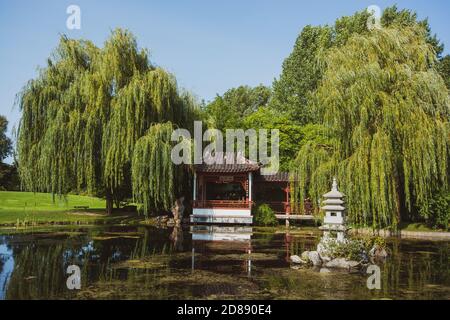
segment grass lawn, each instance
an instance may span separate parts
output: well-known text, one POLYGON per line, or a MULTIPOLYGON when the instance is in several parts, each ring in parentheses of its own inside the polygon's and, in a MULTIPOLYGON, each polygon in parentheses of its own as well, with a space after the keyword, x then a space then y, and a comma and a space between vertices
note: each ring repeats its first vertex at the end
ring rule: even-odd
POLYGON ((432 232, 440 232, 445 231, 447 230, 439 229, 435 229, 431 228, 425 224, 423 223, 402 223, 399 225, 399 229, 407 231, 413 231, 432 232))
POLYGON ((34 223, 93 223, 100 220, 108 220, 118 218, 116 214, 109 216, 104 215, 105 211, 105 200, 93 197, 74 195, 70 195, 60 198, 55 196, 55 202, 53 202, 51 194, 45 193, 19 192, 0 191, 0 225, 22 223, 30 224, 34 223), (74 206, 86 206, 90 209, 75 209, 74 206))

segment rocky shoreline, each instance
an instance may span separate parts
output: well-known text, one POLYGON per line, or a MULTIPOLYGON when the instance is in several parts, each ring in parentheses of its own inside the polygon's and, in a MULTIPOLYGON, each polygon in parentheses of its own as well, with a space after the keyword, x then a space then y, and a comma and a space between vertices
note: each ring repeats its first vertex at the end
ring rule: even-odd
POLYGON ((326 273, 335 270, 359 271, 363 271, 371 264, 376 264, 376 262, 384 260, 388 257, 388 251, 383 247, 376 244, 368 251, 361 249, 358 255, 359 259, 358 260, 336 255, 329 248, 332 246, 349 246, 356 243, 354 242, 358 240, 349 240, 347 239, 343 242, 339 242, 335 239, 326 238, 322 238, 315 251, 304 251, 301 256, 295 255, 289 256, 294 269, 302 266, 309 267, 320 268, 320 272, 326 273))

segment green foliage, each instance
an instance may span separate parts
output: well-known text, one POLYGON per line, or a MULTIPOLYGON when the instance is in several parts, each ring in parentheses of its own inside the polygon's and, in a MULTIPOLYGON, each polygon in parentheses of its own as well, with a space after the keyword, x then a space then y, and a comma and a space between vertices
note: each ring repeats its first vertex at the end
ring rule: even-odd
POLYGON ((175 195, 183 193, 183 189, 189 181, 189 177, 188 173, 183 166, 177 166, 172 163, 171 158, 171 151, 174 144, 171 140, 171 136, 173 129, 172 123, 168 122, 163 124, 158 124, 152 125, 145 135, 138 140, 135 147, 132 162, 132 179, 133 193, 135 202, 142 204, 142 208, 144 212, 150 212, 151 209, 159 209, 170 210, 175 200, 175 195))
POLYGON ((278 224, 274 211, 266 204, 260 204, 262 205, 258 205, 254 211, 254 221, 257 225, 266 226, 274 226, 278 224))
POLYGON ((284 113, 301 124, 304 124, 312 120, 313 116, 307 108, 307 104, 310 94, 316 89, 322 73, 316 62, 316 58, 321 51, 331 46, 332 36, 332 30, 329 26, 321 27, 306 26, 297 39, 293 51, 290 55, 283 63, 281 78, 273 82, 274 97, 269 105, 279 113, 284 113))
POLYGON ((300 182, 296 192, 303 199, 307 194, 316 200, 328 190, 332 176, 338 176, 341 188, 348 197, 347 207, 350 219, 356 224, 371 225, 375 228, 398 225, 403 211, 405 218, 411 218, 419 208, 427 207, 433 190, 448 186, 448 168, 450 148, 448 119, 450 115, 448 92, 442 79, 436 69, 436 54, 426 40, 426 34, 422 27, 406 27, 402 29, 388 28, 374 31, 366 35, 354 35, 342 47, 330 49, 324 57, 325 74, 310 106, 318 116, 332 143, 326 146, 313 141, 304 145, 297 158, 294 174, 300 182))
POLYGON ((310 198, 314 204, 321 200, 323 192, 321 186, 329 184, 329 180, 322 174, 328 171, 332 161, 335 142, 329 135, 325 126, 309 124, 303 127, 304 141, 300 146, 301 147, 293 163, 291 173, 293 187, 291 193, 292 204, 295 212, 304 213, 303 203, 306 198, 310 198))
POLYGON ((237 88, 233 88, 224 93, 222 96, 218 96, 203 109, 210 119, 210 126, 223 131, 227 129, 237 129, 242 128, 242 121, 244 117, 251 114, 256 111, 261 107, 266 106, 271 96, 271 89, 261 85, 253 88, 246 86, 241 86, 237 88))
POLYGON ((7 157, 11 154, 12 150, 12 143, 11 141, 6 135, 8 123, 6 117, 0 115, 0 163, 7 157))
POLYGON ((421 209, 421 214, 425 219, 428 225, 433 228, 441 228, 448 231, 448 227, 450 215, 450 193, 443 191, 433 196, 429 201, 428 204, 421 209))
MULTIPOLYGON (((279 129, 279 140, 280 170, 284 171, 289 169, 292 159, 294 159, 301 145, 303 138, 303 128, 290 119, 285 115, 281 115, 274 110, 267 107, 262 107, 245 118, 242 124, 245 129, 265 129, 269 130, 274 129, 279 129)), ((268 137, 269 141, 270 137, 268 137)))
POLYGON ((326 251, 330 258, 345 258, 351 260, 357 261, 361 260, 361 254, 366 251, 363 241, 359 240, 350 240, 346 242, 328 241, 324 243, 324 250, 326 251))
POLYGON ((327 254, 331 258, 345 258, 350 260, 359 261, 361 260, 363 255, 367 255, 370 250, 375 246, 379 249, 386 249, 387 247, 385 239, 381 237, 377 236, 368 236, 357 237, 349 239, 343 242, 339 242, 334 239, 329 239, 326 241, 322 241, 323 249, 327 254))
MULTIPOLYGON (((301 124, 320 121, 317 117, 317 113, 310 107, 314 92, 318 87, 326 69, 324 68, 323 57, 329 48, 338 48, 345 45, 349 39, 357 35, 367 35, 371 33, 367 28, 368 12, 364 10, 351 16, 346 16, 338 19, 333 26, 306 26, 297 38, 292 52, 283 63, 282 72, 279 79, 274 81, 273 86, 274 91, 270 106, 280 112, 288 114, 291 118, 301 124)), ((406 9, 400 10, 395 6, 385 8, 381 20, 382 27, 420 27, 424 32, 425 39, 439 57, 443 51, 443 46, 436 37, 432 34, 427 20, 419 21, 416 13, 406 9)))
POLYGON ((444 80, 448 89, 450 90, 450 55, 447 55, 441 59, 438 64, 438 70, 440 74, 444 80))
POLYGON ((0 162, 0 190, 3 190, 16 191, 20 190, 20 182, 17 167, 15 164, 11 165, 3 163, 0 162))
MULTIPOLYGON (((159 179, 160 183, 149 186, 143 182, 137 186, 132 185, 131 177, 134 149, 140 139, 149 140, 148 134, 159 136, 156 129, 148 131, 152 124, 170 122, 190 129, 195 114, 193 101, 187 94, 179 93, 175 78, 163 70, 152 65, 145 50, 139 50, 135 38, 130 32, 118 29, 114 31, 103 47, 99 48, 89 41, 73 40, 63 37, 52 58, 48 60, 48 66, 40 71, 39 77, 30 81, 20 95, 20 106, 22 114, 18 135, 18 157, 20 173, 24 186, 27 190, 65 194, 69 192, 86 190, 91 194, 106 194, 109 200, 119 202, 120 198, 130 195, 131 191, 152 196, 161 195, 160 190, 167 191, 174 182, 168 179, 159 179), (148 191, 148 187, 161 189, 148 191)), ((166 194, 166 199, 149 199, 167 208, 167 202, 174 198, 175 194, 166 194)), ((140 165, 150 167, 162 164, 147 163, 140 165)), ((161 161, 170 161, 165 156, 161 161)), ((150 161, 160 161, 155 157, 150 161)), ((156 172, 162 176, 165 172, 156 172)))

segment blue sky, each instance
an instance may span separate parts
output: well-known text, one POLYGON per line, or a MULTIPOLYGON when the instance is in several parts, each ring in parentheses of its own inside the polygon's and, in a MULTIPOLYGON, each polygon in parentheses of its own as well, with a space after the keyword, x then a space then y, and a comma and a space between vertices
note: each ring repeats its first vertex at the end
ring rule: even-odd
POLYGON ((192 92, 200 99, 210 100, 217 94, 221 94, 230 88, 245 84, 253 86, 261 83, 268 85, 280 74, 282 61, 290 54, 297 35, 306 24, 331 24, 337 18, 366 8, 370 5, 377 5, 381 8, 396 4, 401 8, 415 9, 420 18, 428 17, 433 30, 446 46, 445 52, 450 53, 450 36, 448 18, 450 2, 446 0, 427 1, 419 0, 400 1, 362 0, 317 0, 313 1, 225 0, 221 1, 205 0, 140 1, 136 0, 123 1, 115 0, 39 0, 0 0, 0 114, 6 115, 10 123, 10 130, 18 122, 20 115, 17 108, 13 108, 15 97, 28 80, 36 76, 38 66, 44 66, 47 58, 56 46, 60 33, 75 38, 87 38, 101 46, 112 30, 117 27, 128 28, 134 33, 140 46, 149 49, 152 62, 175 74, 180 86, 192 92), (70 30, 66 28, 66 7, 76 3, 81 9, 81 30, 70 30))

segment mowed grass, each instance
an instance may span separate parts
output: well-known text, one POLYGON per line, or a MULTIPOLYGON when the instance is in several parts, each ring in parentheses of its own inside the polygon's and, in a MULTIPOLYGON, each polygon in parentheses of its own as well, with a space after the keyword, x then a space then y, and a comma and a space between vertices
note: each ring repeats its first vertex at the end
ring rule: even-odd
POLYGON ((0 191, 0 224, 25 223, 41 223, 45 222, 49 223, 66 222, 93 222, 100 219, 105 219, 109 217, 103 215, 105 212, 105 200, 93 197, 74 195, 69 195, 65 197, 56 197, 54 202, 51 194, 45 193, 19 192, 0 191), (75 209, 74 206, 82 206, 89 207, 89 209, 75 209))

